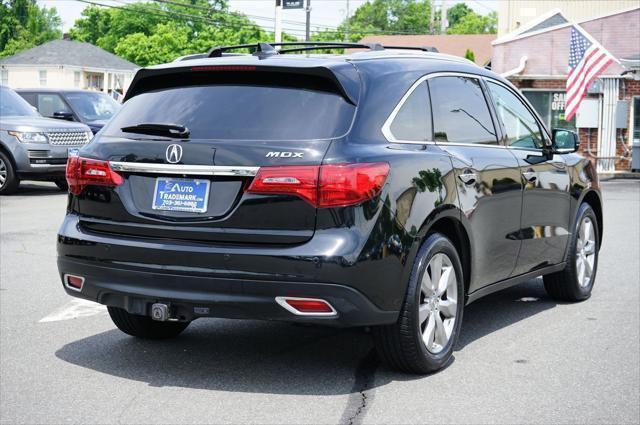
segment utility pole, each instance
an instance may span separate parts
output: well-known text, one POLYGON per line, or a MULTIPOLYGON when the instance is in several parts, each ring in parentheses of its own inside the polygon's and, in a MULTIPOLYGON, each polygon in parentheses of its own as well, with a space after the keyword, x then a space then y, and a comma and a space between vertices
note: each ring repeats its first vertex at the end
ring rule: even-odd
POLYGON ((275 16, 274 33, 274 37, 275 43, 280 43, 282 40, 282 0, 275 0, 275 16))
POLYGON ((434 24, 435 16, 435 0, 431 0, 429 1, 430 9, 430 17, 429 32, 432 36, 434 34, 434 30, 435 28, 434 24))
POLYGON ((305 39, 307 42, 310 41, 310 22, 311 8, 310 4, 311 0, 306 0, 306 34, 305 39))
POLYGON ((343 41, 349 42, 349 30, 350 22, 349 17, 350 19, 350 1, 346 0, 346 14, 345 33, 345 40, 343 41))
POLYGON ((441 8, 440 31, 441 34, 446 34, 447 29, 448 25, 447 14, 447 0, 442 0, 441 8))

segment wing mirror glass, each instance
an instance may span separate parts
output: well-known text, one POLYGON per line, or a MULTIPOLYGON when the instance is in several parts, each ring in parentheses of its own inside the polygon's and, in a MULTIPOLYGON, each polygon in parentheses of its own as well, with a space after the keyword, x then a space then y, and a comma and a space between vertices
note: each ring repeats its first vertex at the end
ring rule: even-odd
POLYGON ((569 153, 576 152, 579 147, 579 138, 577 133, 573 131, 565 129, 552 129, 552 143, 553 149, 555 153, 569 153))
POLYGON ((71 112, 65 111, 57 111, 53 113, 53 118, 58 119, 73 121, 74 119, 73 115, 71 112))

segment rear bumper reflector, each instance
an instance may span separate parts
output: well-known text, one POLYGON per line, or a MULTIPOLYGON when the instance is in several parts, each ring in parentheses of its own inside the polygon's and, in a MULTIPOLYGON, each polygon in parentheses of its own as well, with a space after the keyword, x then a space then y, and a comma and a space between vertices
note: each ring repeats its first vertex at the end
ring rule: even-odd
POLYGON ((322 299, 310 298, 288 297, 276 297, 275 299, 278 304, 293 314, 301 316, 336 316, 337 312, 330 303, 322 299))
POLYGON ((65 274, 63 277, 64 286, 69 289, 74 291, 81 292, 84 284, 85 278, 80 276, 65 274))

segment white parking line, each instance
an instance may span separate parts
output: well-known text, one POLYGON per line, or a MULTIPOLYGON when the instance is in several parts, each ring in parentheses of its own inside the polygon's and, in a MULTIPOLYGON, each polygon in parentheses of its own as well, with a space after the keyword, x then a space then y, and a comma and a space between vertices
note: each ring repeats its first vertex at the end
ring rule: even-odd
POLYGON ((90 301, 79 299, 73 299, 63 306, 57 309, 50 314, 41 319, 38 323, 61 321, 103 314, 107 313, 106 306, 90 301))

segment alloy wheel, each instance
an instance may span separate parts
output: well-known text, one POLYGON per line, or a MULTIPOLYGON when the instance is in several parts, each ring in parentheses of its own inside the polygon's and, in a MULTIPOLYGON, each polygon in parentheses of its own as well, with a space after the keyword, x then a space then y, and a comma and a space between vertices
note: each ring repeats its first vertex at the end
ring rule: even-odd
POLYGON ((596 246, 594 229, 592 220, 588 217, 584 217, 580 225, 576 247, 576 269, 578 278, 578 282, 581 287, 587 287, 591 282, 597 253, 596 246))
POLYGON ((456 321, 458 293, 456 272, 449 257, 443 253, 438 253, 432 257, 422 278, 419 311, 419 320, 421 327, 423 341, 428 351, 434 354, 441 352, 447 345, 452 335, 456 321))
POLYGON ((5 163, 3 159, 1 157, 0 160, 0 188, 1 188, 5 185, 7 177, 7 168, 5 163))

